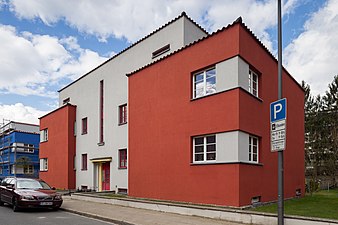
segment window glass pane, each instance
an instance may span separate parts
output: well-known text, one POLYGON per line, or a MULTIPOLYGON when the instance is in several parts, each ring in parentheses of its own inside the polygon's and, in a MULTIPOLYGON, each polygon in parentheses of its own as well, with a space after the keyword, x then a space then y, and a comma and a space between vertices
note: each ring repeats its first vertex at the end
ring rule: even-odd
POLYGON ((207 145, 207 152, 215 152, 216 150, 216 145, 214 144, 210 144, 212 145, 207 145))
POLYGON ((207 153, 207 160, 216 160, 216 153, 207 153))
POLYGON ((206 78, 208 79, 210 77, 214 77, 216 74, 215 68, 211 69, 206 71, 206 78))
POLYGON ((204 159, 204 155, 202 154, 195 154, 195 161, 203 161, 204 159))
POLYGON ((252 138, 253 140, 253 145, 257 146, 257 138, 252 138))
POLYGON ((207 139, 207 143, 215 143, 216 142, 215 138, 216 140, 216 136, 214 135, 212 136, 208 136, 207 139))
POLYGON ((259 161, 257 159, 257 154, 253 154, 253 161, 255 162, 259 161))
POLYGON ((195 88, 194 86, 195 92, 195 97, 200 97, 204 95, 204 85, 202 80, 201 82, 199 82, 195 83, 195 88))
POLYGON ((203 72, 195 75, 195 83, 198 82, 203 82, 203 76, 204 78, 203 73, 203 72))
POLYGON ((256 74, 253 74, 253 80, 255 84, 257 82, 257 78, 258 78, 256 74))
POLYGON ((195 153, 203 153, 204 151, 204 146, 195 146, 195 153))
POLYGON ((206 94, 209 94, 216 93, 216 77, 210 77, 212 78, 208 78, 206 82, 206 94))
POLYGON ((254 82, 253 85, 253 89, 256 90, 257 90, 257 83, 254 82))
POLYGON ((195 138, 195 145, 199 145, 204 144, 204 138, 202 137, 198 137, 200 138, 195 138))
POLYGON ((257 146, 253 146, 253 154, 257 154, 257 146))

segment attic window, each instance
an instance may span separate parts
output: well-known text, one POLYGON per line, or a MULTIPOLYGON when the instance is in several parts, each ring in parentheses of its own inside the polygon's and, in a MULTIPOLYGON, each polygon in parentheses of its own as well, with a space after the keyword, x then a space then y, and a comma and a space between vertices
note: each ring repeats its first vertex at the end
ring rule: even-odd
POLYGON ((70 102, 70 98, 69 97, 65 99, 64 98, 63 103, 64 105, 70 102))
POLYGON ((165 53, 166 51, 167 53, 170 49, 170 44, 168 44, 164 46, 157 50, 152 53, 152 58, 155 58, 165 53))

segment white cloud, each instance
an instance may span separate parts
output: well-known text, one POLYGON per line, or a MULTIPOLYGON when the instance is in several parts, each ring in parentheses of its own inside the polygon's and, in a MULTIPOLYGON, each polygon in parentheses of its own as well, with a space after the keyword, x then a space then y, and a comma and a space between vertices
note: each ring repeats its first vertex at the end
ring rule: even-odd
POLYGON ((304 26, 304 32, 297 37, 286 49, 284 58, 285 60, 286 67, 291 74, 299 81, 304 80, 310 84, 313 94, 323 94, 327 88, 328 84, 332 82, 334 75, 338 75, 338 69, 337 65, 338 59, 338 28, 338 1, 334 0, 329 0, 320 10, 314 13, 304 26))
MULTIPOLYGON (((109 37, 124 38, 131 42, 134 42, 165 23, 169 20, 178 15, 183 11, 187 11, 187 13, 204 27, 210 31, 214 31, 232 22, 241 15, 243 19, 268 48, 272 50, 272 42, 266 30, 267 29, 275 26, 277 22, 276 13, 277 4, 275 0, 242 0, 238 1, 228 0, 211 0, 207 1, 203 0, 149 0, 139 1, 127 0, 121 1, 103 0, 99 2, 92 0, 73 1, 63 0, 34 0, 28 1, 14 0, 10 2, 10 7, 20 18, 33 19, 39 18, 46 24, 52 24, 62 20, 82 32, 97 36, 99 40, 104 41, 109 37)), ((297 0, 284 1, 283 13, 289 13, 296 6, 297 0)))
POLYGON ((3 119, 20 122, 30 123, 35 124, 39 124, 39 120, 38 118, 48 113, 47 111, 42 111, 29 106, 26 106, 21 103, 15 103, 17 104, 9 105, 0 105, 0 122, 4 121, 3 120, 3 119))
POLYGON ((36 35, 29 32, 24 32, 18 33, 14 27, 0 24, 0 80, 0 91, 4 93, 13 93, 21 95, 36 95, 57 98, 56 92, 49 89, 49 85, 57 84, 61 79, 66 78, 73 80, 82 75, 107 59, 98 55, 97 53, 87 49, 82 49, 77 43, 76 38, 72 37, 61 39, 47 35, 36 35), (73 55, 74 51, 78 54, 73 55))

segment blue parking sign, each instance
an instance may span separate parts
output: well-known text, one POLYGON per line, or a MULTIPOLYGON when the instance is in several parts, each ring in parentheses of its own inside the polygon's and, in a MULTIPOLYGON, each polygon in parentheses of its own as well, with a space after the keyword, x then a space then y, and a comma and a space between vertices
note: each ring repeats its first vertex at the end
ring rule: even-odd
POLYGON ((273 123, 273 122, 286 119, 286 108, 287 104, 286 102, 286 98, 284 98, 277 101, 271 103, 270 106, 270 122, 273 123))

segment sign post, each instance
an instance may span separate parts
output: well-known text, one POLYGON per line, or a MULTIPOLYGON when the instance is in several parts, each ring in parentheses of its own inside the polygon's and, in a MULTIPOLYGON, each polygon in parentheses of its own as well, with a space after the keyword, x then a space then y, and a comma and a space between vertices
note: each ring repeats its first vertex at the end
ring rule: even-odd
MULTIPOLYGON (((284 164, 284 160, 283 151, 279 150, 278 153, 278 225, 284 225, 284 164)), ((278 14, 278 99, 282 99, 282 19, 281 4, 281 0, 278 0, 278 4, 277 8, 278 14)))

